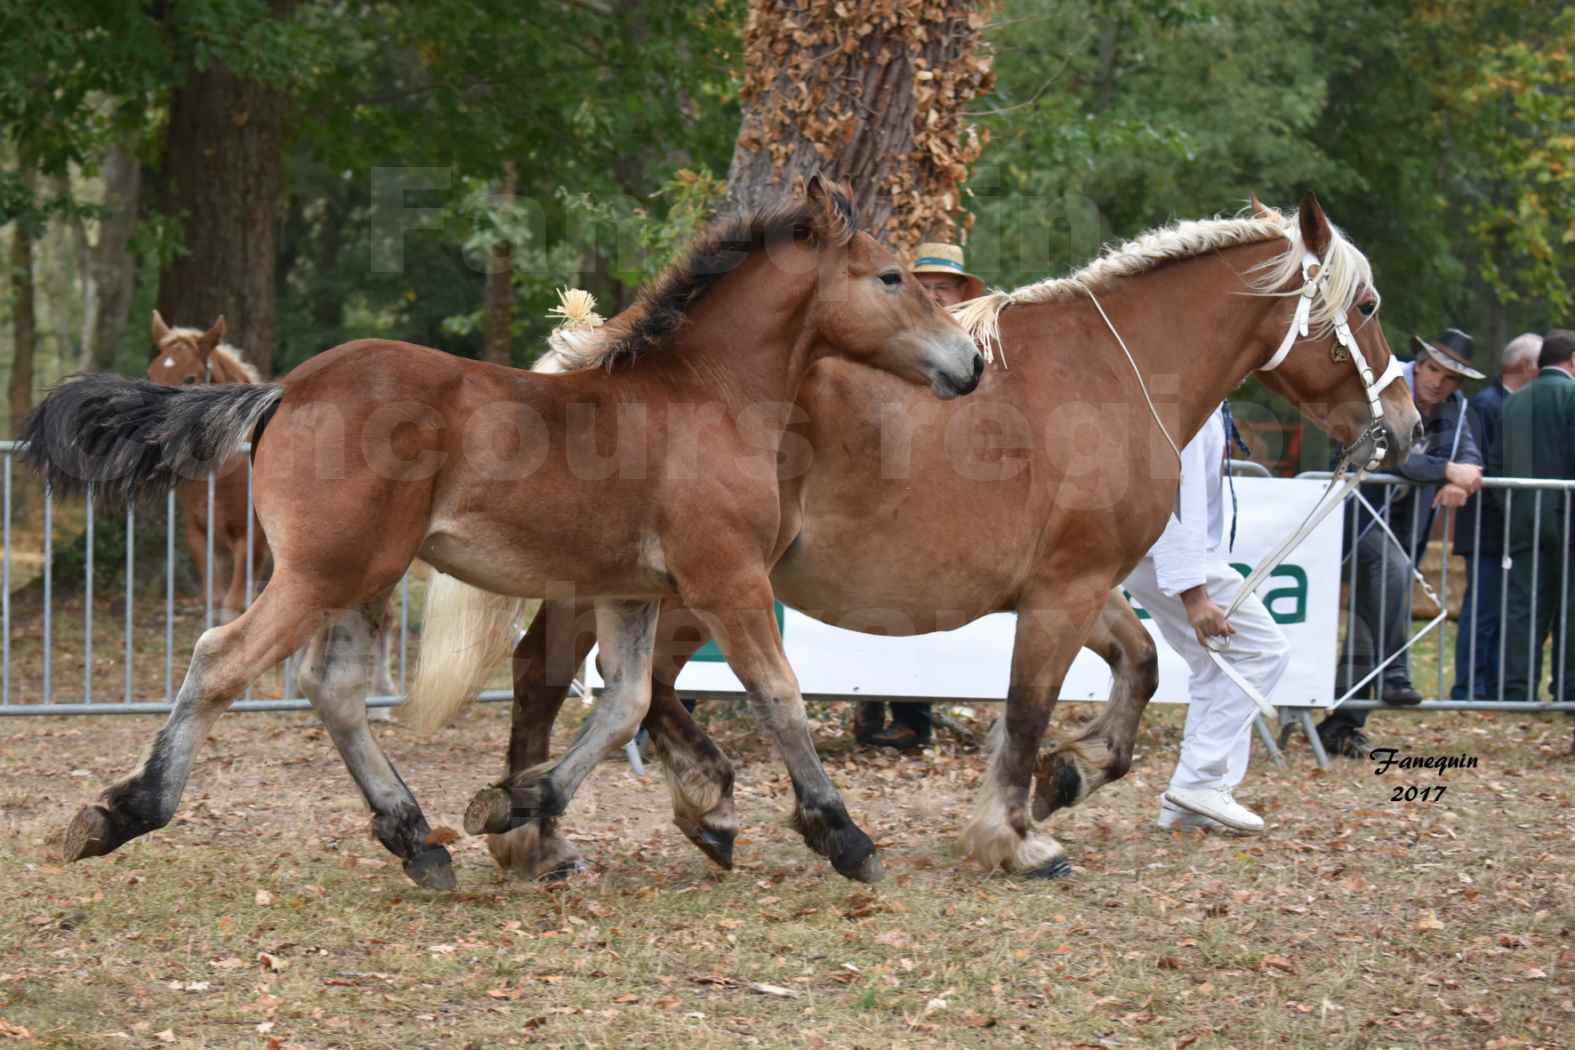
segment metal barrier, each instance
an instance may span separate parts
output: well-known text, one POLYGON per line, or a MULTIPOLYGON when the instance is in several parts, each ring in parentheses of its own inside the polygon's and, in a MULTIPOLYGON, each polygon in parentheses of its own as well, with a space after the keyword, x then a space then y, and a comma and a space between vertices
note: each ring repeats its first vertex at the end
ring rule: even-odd
MULTIPOLYGON (((1355 522, 1348 518, 1344 564, 1349 568, 1345 634, 1335 703, 1355 709, 1396 709, 1377 700, 1354 698, 1382 679, 1383 673, 1430 633, 1438 632, 1438 670, 1432 683, 1413 683, 1421 692, 1433 684, 1432 696, 1407 710, 1575 711, 1575 683, 1563 684, 1568 622, 1569 586, 1561 586, 1556 617, 1551 623, 1555 687, 1573 699, 1542 703, 1534 699, 1541 683, 1540 641, 1535 630, 1539 576, 1544 548, 1542 509, 1545 498, 1562 500, 1558 581, 1568 581, 1571 528, 1571 504, 1575 481, 1485 477, 1483 491, 1471 498, 1477 503, 1465 584, 1473 604, 1482 597, 1484 585, 1497 587, 1496 674, 1491 682, 1477 681, 1479 631, 1470 623, 1463 679, 1445 687, 1445 672, 1459 665, 1458 631, 1438 630, 1448 623, 1455 513, 1422 506, 1425 487, 1392 475, 1374 475, 1370 480, 1385 492, 1378 508, 1365 495, 1354 497, 1355 522), (1401 615, 1409 624, 1413 573, 1426 558, 1435 513, 1444 513, 1436 588, 1439 612, 1393 652, 1385 651, 1384 638, 1390 633, 1388 617, 1401 615), (1533 626, 1524 639, 1526 662, 1532 676, 1527 697, 1518 694, 1527 687, 1507 679, 1510 652, 1512 546, 1529 559, 1530 608, 1525 610, 1533 626), (1358 646, 1352 642, 1362 587, 1358 570, 1370 571, 1373 548, 1378 548, 1378 622, 1365 624, 1372 637, 1374 662, 1358 675, 1358 646), (1483 505, 1488 492, 1502 495, 1503 524, 1494 563, 1484 567, 1483 505), (1530 544, 1512 542, 1511 522, 1516 499, 1533 501, 1533 528, 1530 544), (1373 520, 1380 515, 1386 523, 1396 509, 1411 528, 1406 535, 1388 536, 1373 520), (1464 686, 1466 699, 1450 699, 1458 686, 1464 686), (1401 572, 1390 571, 1390 558, 1399 560, 1401 572), (1405 591, 1397 595, 1390 591, 1402 579, 1405 591)), ((1308 472, 1298 477, 1323 480, 1332 476, 1327 472, 1308 472)), ((1461 616, 1474 618, 1474 605, 1462 607, 1461 616)))
MULTIPOLYGON (((3 534, 3 552, 0 556, 0 619, 4 637, 0 645, 0 715, 163 713, 170 711, 176 687, 176 551, 177 513, 175 492, 166 495, 162 516, 164 529, 163 696, 140 695, 133 671, 149 657, 136 651, 134 626, 137 621, 135 539, 139 521, 138 507, 127 508, 122 516, 125 541, 123 636, 123 682, 118 700, 94 687, 94 615, 98 566, 93 562, 96 533, 105 525, 98 520, 90 488, 84 504, 82 541, 84 546, 82 689, 62 701, 56 677, 55 571, 57 500, 40 485, 42 518, 41 613, 36 626, 41 640, 41 671, 36 695, 21 696, 13 686, 13 638, 18 630, 12 596, 15 511, 19 469, 16 465, 19 442, 0 441, 0 530, 3 534)), ((368 697, 370 706, 390 706, 402 702, 410 663, 410 577, 401 580, 397 673, 399 694, 368 697)), ((208 505, 205 559, 210 568, 205 581, 203 629, 214 627, 215 475, 210 473, 207 489, 208 505)), ((233 710, 308 710, 311 704, 297 692, 287 663, 281 699, 256 699, 250 686, 233 710)), ((247 506, 247 551, 253 550, 255 521, 251 499, 251 459, 244 459, 248 477, 247 506)), ((256 590, 256 565, 247 559, 244 603, 249 605, 256 590)), ((483 699, 507 699, 508 691, 496 690, 484 694, 483 699)), ((21 476, 32 478, 31 472, 21 467, 21 476)))

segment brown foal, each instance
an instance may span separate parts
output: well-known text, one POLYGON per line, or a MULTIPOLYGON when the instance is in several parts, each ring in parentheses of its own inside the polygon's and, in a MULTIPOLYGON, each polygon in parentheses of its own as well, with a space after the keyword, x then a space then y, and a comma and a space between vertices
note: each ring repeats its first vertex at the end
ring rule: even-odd
MULTIPOLYGON (((1008 368, 989 368, 974 397, 947 405, 928 401, 881 375, 830 360, 815 366, 800 389, 795 434, 814 457, 782 486, 782 555, 770 578, 781 600, 825 622, 877 634, 913 634, 949 629, 992 612, 1015 611, 1018 621, 1004 724, 964 839, 968 852, 986 866, 1052 878, 1070 872, 1061 847, 1033 824, 1128 771, 1141 714, 1156 685, 1153 644, 1113 585, 1127 575, 1163 529, 1174 499, 1178 465, 1110 328, 1126 342, 1173 439, 1183 445, 1229 392, 1268 360, 1290 326, 1305 252, 1318 256, 1339 293, 1329 312, 1346 318, 1376 376, 1392 357, 1375 317, 1377 298, 1366 262, 1310 198, 1289 219, 1262 207, 1253 218, 1178 224, 1111 250, 1077 275, 964 304, 984 329, 999 315, 999 340, 1008 368), (1083 643, 1096 650, 1116 672, 1111 704, 1083 732, 1042 755, 1037 752, 1070 662, 1083 643), (1092 291, 1111 320, 1108 327, 1087 292, 1092 291)), ((677 826, 712 859, 728 866, 735 832, 731 765, 679 704, 673 680, 706 638, 703 622, 668 602, 659 625, 655 691, 646 724, 666 764, 677 826)), ((576 609, 548 603, 516 650, 511 770, 542 762, 568 680, 595 639, 576 609)), ((1360 442, 1370 418, 1363 383, 1330 332, 1315 327, 1264 380, 1340 439, 1360 442)), ((577 858, 550 820, 490 841, 498 862, 528 876, 563 873, 577 858)), ((1403 382, 1390 382, 1381 393, 1390 463, 1404 456, 1419 421, 1403 382)))
POLYGON ((275 386, 174 388, 92 375, 57 388, 28 421, 28 456, 54 485, 94 481, 105 495, 131 498, 226 457, 248 436, 253 441, 255 502, 277 562, 268 586, 239 619, 202 635, 170 717, 140 768, 79 813, 65 836, 68 860, 103 854, 171 819, 199 745, 216 718, 257 674, 310 639, 317 673, 310 694, 374 813, 374 832, 422 885, 453 886, 452 864, 405 785, 366 730, 366 656, 380 601, 418 554, 442 572, 495 593, 592 597, 609 688, 578 742, 560 759, 512 778, 505 794, 519 821, 559 814, 604 752, 632 737, 649 703, 652 639, 662 598, 681 597, 717 638, 792 771, 804 839, 849 878, 874 879, 881 874, 873 843, 853 822, 814 752, 796 682, 775 627, 769 574, 780 532, 777 462, 799 384, 815 360, 839 356, 890 372, 943 398, 969 393, 984 365, 967 332, 932 304, 891 253, 856 228, 847 191, 813 179, 805 202, 717 226, 643 298, 643 307, 618 329, 601 372, 536 375, 381 339, 349 343, 312 358, 275 386))

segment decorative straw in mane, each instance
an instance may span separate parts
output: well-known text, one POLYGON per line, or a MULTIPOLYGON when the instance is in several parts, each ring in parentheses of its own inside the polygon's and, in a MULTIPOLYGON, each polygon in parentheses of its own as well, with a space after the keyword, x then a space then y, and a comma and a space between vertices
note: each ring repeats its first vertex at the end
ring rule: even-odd
MULTIPOLYGON (((1250 294, 1292 296, 1299 294, 1301 265, 1305 251, 1297 212, 1288 215, 1260 206, 1256 216, 1180 221, 1149 231, 1120 245, 1108 247, 1099 257, 1069 277, 1044 279, 1009 292, 998 291, 961 303, 951 311, 991 361, 999 344, 999 315, 1008 305, 1068 300, 1104 290, 1117 281, 1224 248, 1282 238, 1289 242, 1285 250, 1253 269, 1247 281, 1250 294)), ((1324 256, 1325 294, 1315 300, 1311 315, 1312 337, 1324 338, 1332 333, 1335 320, 1346 315, 1363 288, 1373 289, 1371 267, 1364 255, 1332 224, 1331 242, 1324 256)))

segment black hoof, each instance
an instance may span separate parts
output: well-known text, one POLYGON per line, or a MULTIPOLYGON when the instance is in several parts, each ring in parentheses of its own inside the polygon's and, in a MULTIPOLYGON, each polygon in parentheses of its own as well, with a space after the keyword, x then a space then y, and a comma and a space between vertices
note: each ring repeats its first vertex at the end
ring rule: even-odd
POLYGON ((63 846, 64 859, 68 862, 104 855, 112 851, 120 845, 108 815, 101 806, 93 805, 82 808, 75 816, 66 831, 63 846))
POLYGON ((1027 878, 1049 880, 1058 880, 1072 877, 1074 873, 1070 862, 1063 856, 1057 856, 1045 864, 1022 873, 1027 878))
POLYGON ((734 845, 736 837, 736 831, 732 829, 719 829, 684 823, 675 822, 686 837, 692 843, 707 857, 725 870, 732 870, 734 845))
POLYGON ((564 861, 538 876, 538 881, 549 883, 563 882, 575 876, 588 872, 590 867, 582 861, 576 859, 564 861))
POLYGON ((850 826, 839 833, 830 855, 835 870, 845 877, 855 881, 873 883, 882 880, 885 874, 876 854, 874 843, 862 830, 855 826, 850 826))
POLYGON ((1051 755, 1036 776, 1033 816, 1036 821, 1044 821, 1056 810, 1076 804, 1082 784, 1081 775, 1073 762, 1059 754, 1051 755))
POLYGON ((432 847, 421 852, 403 863, 403 868, 408 877, 418 885, 431 890, 449 891, 457 888, 457 881, 452 866, 452 858, 444 847, 432 847))

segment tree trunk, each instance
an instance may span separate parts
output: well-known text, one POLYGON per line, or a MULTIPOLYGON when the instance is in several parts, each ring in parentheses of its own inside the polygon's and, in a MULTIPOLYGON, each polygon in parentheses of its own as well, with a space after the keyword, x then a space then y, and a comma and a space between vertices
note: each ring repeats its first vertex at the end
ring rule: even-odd
POLYGON ((982 136, 965 120, 964 103, 991 89, 993 59, 981 39, 988 5, 964 0, 938 0, 922 5, 894 5, 884 14, 871 5, 854 5, 852 17, 838 15, 833 0, 753 1, 746 33, 746 78, 742 93, 744 115, 729 174, 727 205, 735 210, 756 207, 789 191, 794 180, 820 171, 852 184, 860 225, 900 252, 908 252, 926 237, 947 233, 963 215, 961 187, 982 148, 982 136))
POLYGON ((86 273, 81 367, 88 372, 112 369, 118 347, 125 331, 136 282, 136 259, 129 242, 136 225, 141 194, 142 166, 128 142, 113 145, 105 157, 103 169, 105 215, 99 222, 97 239, 89 251, 86 273))
MULTIPOLYGON (((195 73, 173 93, 162 165, 165 215, 180 216, 184 253, 162 272, 157 307, 170 324, 206 327, 222 314, 227 320, 227 341, 239 347, 266 377, 271 374, 277 334, 275 263, 282 177, 282 134, 286 100, 281 91, 267 85, 239 78, 218 61, 195 73)), ((276 0, 270 5, 278 15, 292 4, 276 0)))
POLYGON ((9 380, 8 397, 10 432, 12 437, 17 437, 32 407, 32 394, 36 332, 33 254, 34 238, 26 220, 14 223, 10 262, 13 311, 13 357, 9 380))
MULTIPOLYGON (((515 311, 512 243, 501 237, 491 251, 486 276, 484 299, 484 336, 483 359, 492 363, 507 366, 512 364, 512 332, 515 311)), ((517 189, 517 172, 514 162, 505 162, 505 174, 498 184, 495 202, 497 207, 507 209, 512 205, 517 189)))

